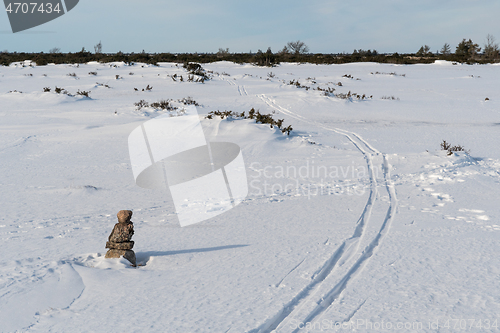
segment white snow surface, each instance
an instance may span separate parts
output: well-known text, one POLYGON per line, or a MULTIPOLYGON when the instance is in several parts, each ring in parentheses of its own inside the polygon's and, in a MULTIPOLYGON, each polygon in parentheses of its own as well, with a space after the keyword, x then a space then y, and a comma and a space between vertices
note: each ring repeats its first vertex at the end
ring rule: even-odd
POLYGON ((284 64, 271 68, 225 62, 202 64, 212 77, 204 83, 187 82, 187 72, 179 65, 162 62, 158 66, 122 63, 32 66, 27 62, 0 68, 0 255, 0 332, 23 332, 352 332, 499 332, 500 314, 500 65, 466 65, 441 62, 425 65, 402 65, 358 63, 340 65, 284 64), (208 140, 234 142, 242 148, 250 190, 246 200, 228 212, 189 227, 180 228, 169 191, 143 189, 135 185, 126 142, 132 129, 166 111, 150 108, 136 109, 135 102, 189 97, 199 102, 198 110, 208 140), (105 243, 120 209, 133 210, 135 248, 139 266, 134 268, 124 259, 104 259, 105 243), (242 119, 203 119, 208 112, 216 110, 248 111, 253 107, 294 127, 289 137, 275 128, 242 119), (365 100, 325 96, 317 87, 373 96, 365 100), (442 140, 468 149, 449 156, 439 148, 442 140), (55 86, 65 88, 72 96, 54 93, 55 86), (294 79, 310 90, 287 84, 294 79), (90 98, 75 95, 77 91, 90 91, 90 98), (184 81, 171 79, 182 74, 184 81))

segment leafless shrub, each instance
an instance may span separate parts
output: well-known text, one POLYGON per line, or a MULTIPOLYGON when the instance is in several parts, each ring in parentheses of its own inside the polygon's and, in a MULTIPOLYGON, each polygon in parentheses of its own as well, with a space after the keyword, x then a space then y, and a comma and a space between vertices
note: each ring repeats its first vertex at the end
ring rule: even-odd
POLYGON ((82 91, 78 90, 77 93, 79 95, 84 96, 88 98, 90 98, 89 93, 92 91, 82 91))
POLYGON ((137 108, 139 110, 144 107, 149 107, 149 103, 144 100, 140 100, 139 102, 134 103, 134 104, 137 108))
POLYGON ((199 104, 191 97, 189 96, 178 100, 178 102, 179 102, 185 105, 192 105, 199 106, 199 104))
POLYGON ((298 79, 297 80, 293 79, 294 80, 289 81, 288 85, 293 85, 297 87, 297 88, 301 88, 307 90, 308 90, 311 88, 308 86, 301 85, 298 79))
POLYGON ((329 87, 324 88, 318 87, 317 86, 316 90, 321 91, 322 91, 324 96, 332 96, 334 94, 335 88, 329 87))
POLYGON ((102 53, 102 44, 100 40, 99 43, 94 46, 95 53, 98 54, 102 53))
POLYGON ((341 93, 335 94, 335 97, 342 99, 351 100, 351 101, 355 99, 360 100, 370 99, 373 97, 372 95, 368 97, 366 94, 360 95, 356 93, 351 93, 351 91, 347 92, 349 93, 341 93))
POLYGON ((245 111, 240 113, 226 110, 224 111, 212 111, 204 118, 209 119, 213 119, 214 116, 218 116, 222 119, 231 117, 238 119, 254 119, 258 123, 265 124, 269 124, 271 129, 275 126, 279 128, 284 135, 285 132, 288 136, 293 129, 291 125, 287 127, 283 127, 283 123, 284 119, 275 120, 271 114, 262 114, 258 111, 253 108, 248 112, 248 116, 245 115, 245 111))
POLYGON ((375 75, 373 74, 378 75, 383 75, 400 76, 404 77, 407 75, 405 74, 398 74, 395 72, 389 72, 391 73, 383 72, 378 72, 378 71, 374 73, 372 72, 369 74, 375 75))
POLYGON ((444 140, 443 141, 440 145, 442 150, 445 150, 449 152, 447 154, 448 156, 453 154, 453 152, 463 151, 469 154, 469 151, 464 148, 463 146, 459 145, 457 145, 453 146, 444 140))
POLYGON ((97 87, 98 86, 102 86, 107 88, 111 88, 109 85, 101 83, 96 82, 97 87))
POLYGON ((170 104, 170 101, 172 100, 159 100, 161 101, 151 103, 149 106, 154 108, 157 109, 165 110, 170 111, 174 109, 170 104))

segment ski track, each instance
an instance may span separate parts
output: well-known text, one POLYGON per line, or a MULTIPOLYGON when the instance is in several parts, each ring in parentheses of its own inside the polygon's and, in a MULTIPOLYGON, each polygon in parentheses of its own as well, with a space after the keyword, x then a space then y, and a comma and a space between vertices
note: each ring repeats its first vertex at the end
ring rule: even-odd
POLYGON ((246 90, 245 86, 241 85, 243 86, 238 85, 238 91, 241 97, 242 96, 247 96, 248 94, 246 90))
POLYGON ((246 90, 245 86, 241 86, 242 88, 242 92, 243 90, 244 95, 248 95, 247 91, 246 90))
MULTIPOLYGON (((330 131, 343 135, 349 139, 352 143, 364 156, 369 170, 371 187, 368 200, 357 222, 352 236, 344 241, 318 271, 314 274, 311 282, 289 302, 284 306, 280 312, 249 333, 258 333, 277 332, 284 327, 286 322, 306 304, 310 301, 317 303, 301 322, 305 323, 313 321, 323 314, 341 295, 350 281, 360 274, 380 244, 383 238, 389 232, 397 207, 397 199, 394 185, 390 177, 390 165, 386 155, 381 153, 356 133, 337 128, 331 128, 317 122, 308 119, 280 106, 266 95, 262 94, 257 96, 270 107, 294 118, 330 131), (370 221, 372 210, 378 194, 378 183, 374 172, 373 161, 374 156, 382 156, 383 182, 388 193, 390 201, 388 209, 382 224, 376 235, 366 247, 360 252, 361 241, 365 235, 364 230, 370 221), (349 263, 353 258, 357 258, 348 271, 341 277, 339 282, 323 296, 316 295, 325 279, 332 273, 341 260, 345 263, 349 263)), ((365 300, 343 321, 349 321, 364 304, 365 300)), ((294 333, 300 331, 297 327, 294 333)))
POLYGON ((236 86, 237 86, 238 92, 240 96, 248 96, 248 94, 244 85, 238 85, 234 82, 233 81, 235 80, 227 80, 225 79, 221 76, 219 76, 222 81, 226 81, 229 85, 236 86))

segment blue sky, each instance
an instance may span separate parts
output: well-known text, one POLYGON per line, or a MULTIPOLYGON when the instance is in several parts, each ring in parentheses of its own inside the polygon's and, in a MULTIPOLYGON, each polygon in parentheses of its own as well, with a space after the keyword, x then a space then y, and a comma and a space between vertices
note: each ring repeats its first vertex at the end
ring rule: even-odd
POLYGON ((26 31, 13 34, 6 13, 0 13, 0 51, 35 52, 47 52, 54 47, 60 48, 62 52, 77 52, 83 48, 93 51, 93 46, 102 40, 103 52, 141 52, 143 48, 147 52, 216 52, 220 48, 229 48, 230 52, 248 52, 271 47, 274 52, 279 51, 288 41, 303 40, 313 53, 330 53, 351 52, 355 49, 375 49, 380 52, 415 52, 424 44, 430 45, 432 51, 440 50, 444 43, 449 43, 453 50, 463 38, 471 39, 483 47, 487 34, 494 35, 500 43, 500 0, 351 0, 345 1, 329 0, 266 0, 231 0, 186 0, 182 1, 152 0, 133 1, 129 0, 81 0, 73 10, 57 19, 26 31))

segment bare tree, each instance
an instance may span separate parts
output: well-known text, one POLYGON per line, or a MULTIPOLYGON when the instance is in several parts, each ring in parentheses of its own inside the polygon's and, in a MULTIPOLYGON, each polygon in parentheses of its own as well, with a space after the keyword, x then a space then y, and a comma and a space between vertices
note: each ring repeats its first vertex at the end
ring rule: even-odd
POLYGON ((441 54, 444 55, 449 55, 451 53, 451 49, 449 44, 447 43, 446 42, 443 46, 443 47, 440 51, 441 54))
POLYGON ((102 44, 100 40, 99 43, 94 46, 95 53, 98 54, 102 53, 102 44))
POLYGON ((310 51, 309 50, 309 49, 305 43, 299 40, 298 40, 294 42, 288 42, 286 46, 287 50, 291 53, 300 54, 304 54, 310 51))
POLYGON ((285 45, 282 50, 281 50, 277 53, 281 55, 286 55, 290 53, 290 52, 286 45, 285 45))
POLYGON ((229 55, 229 48, 223 49, 225 48, 219 48, 218 53, 217 51, 217 56, 218 58, 222 58, 228 55, 229 55))
POLYGON ((489 34, 488 33, 486 43, 484 47, 484 52, 487 58, 490 59, 495 59, 499 57, 499 52, 500 52, 498 43, 495 43, 495 39, 496 38, 489 34))
POLYGON ((49 53, 53 54, 58 53, 60 53, 61 49, 60 51, 60 48, 55 47, 51 49, 50 48, 49 53))

